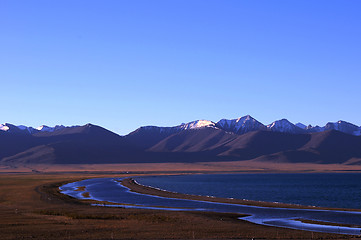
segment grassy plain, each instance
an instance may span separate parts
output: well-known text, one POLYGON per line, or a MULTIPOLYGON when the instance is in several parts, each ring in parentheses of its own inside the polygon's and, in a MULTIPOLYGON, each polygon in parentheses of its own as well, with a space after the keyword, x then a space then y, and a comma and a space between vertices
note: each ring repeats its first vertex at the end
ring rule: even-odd
MULTIPOLYGON (((57 187, 64 183, 94 177, 119 177, 140 174, 139 172, 126 174, 116 173, 110 173, 110 168, 106 172, 98 171, 92 173, 88 172, 74 171, 70 173, 60 171, 56 172, 0 173, 0 239, 250 239, 254 238, 261 239, 359 239, 356 237, 333 234, 317 233, 258 225, 237 219, 240 214, 232 214, 197 212, 182 212, 102 207, 90 206, 90 201, 80 201, 59 193, 57 187)), ((170 174, 167 170, 153 166, 147 169, 138 168, 144 174, 153 174, 163 172, 170 174)), ((185 169, 179 168, 180 172, 184 173, 185 169)), ((201 170, 194 167, 193 172, 201 170)), ((172 173, 176 172, 175 168, 172 168, 172 173)))

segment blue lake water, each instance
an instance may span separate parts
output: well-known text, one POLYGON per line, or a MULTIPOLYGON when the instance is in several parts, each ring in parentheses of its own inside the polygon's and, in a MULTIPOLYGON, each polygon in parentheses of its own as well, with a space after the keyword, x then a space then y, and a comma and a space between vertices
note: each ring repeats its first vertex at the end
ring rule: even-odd
POLYGON ((231 174, 209 175, 190 175, 168 176, 140 177, 136 178, 137 182, 144 185, 160 188, 166 190, 182 193, 200 195, 205 195, 228 198, 246 199, 259 201, 287 203, 311 206, 316 206, 338 208, 344 208, 361 209, 361 173, 316 173, 314 174, 231 174))
MULTIPOLYGON (((361 225, 361 212, 353 211, 320 210, 314 209, 291 209, 266 207, 248 206, 237 204, 230 204, 180 199, 175 199, 136 193, 132 192, 120 183, 121 178, 94 178, 66 184, 60 187, 62 193, 81 199, 86 199, 81 193, 88 192, 90 195, 89 199, 112 202, 113 203, 119 203, 122 205, 105 204, 109 207, 115 207, 136 208, 169 210, 182 211, 203 211, 226 212, 244 214, 249 215, 241 219, 259 224, 312 231, 357 235, 361 234, 361 228, 357 227, 331 226, 319 224, 314 224, 302 223, 296 219, 306 219, 324 222, 330 222, 342 224, 361 225), (85 186, 84 191, 77 188, 85 186)), ((211 180, 214 182, 218 178, 222 179, 229 178, 233 180, 239 179, 239 175, 200 175, 198 176, 178 176, 156 177, 149 177, 135 178, 140 182, 147 185, 150 185, 148 181, 166 182, 173 186, 172 181, 176 182, 188 179, 183 190, 187 193, 200 194, 199 190, 205 191, 204 185, 212 185, 211 180), (195 192, 189 192, 190 188, 195 182, 200 185, 193 187, 195 192)), ((204 195, 217 195, 212 191, 219 187, 214 186, 204 195)), ((268 175, 255 175, 262 178, 268 175)), ((168 189, 180 192, 180 189, 168 189)), ((223 189, 219 192, 230 192, 223 189)), ((157 185, 165 190, 165 186, 157 185)), ((228 184, 222 187, 227 188, 228 184)), ((267 184, 271 184, 267 180, 267 184)), ((288 179, 286 175, 282 175, 287 178, 288 179)), ((220 184, 219 188, 222 188, 220 184)))

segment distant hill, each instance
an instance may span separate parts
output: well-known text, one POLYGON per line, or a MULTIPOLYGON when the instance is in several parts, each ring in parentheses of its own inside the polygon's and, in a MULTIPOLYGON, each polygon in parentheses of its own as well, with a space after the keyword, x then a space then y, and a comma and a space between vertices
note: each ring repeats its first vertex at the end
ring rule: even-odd
POLYGON ((130 156, 126 155, 138 151, 133 147, 126 143, 122 137, 101 127, 90 124, 87 125, 61 129, 53 132, 36 132, 32 134, 26 134, 6 132, 0 132, 0 163, 10 165, 21 163, 42 163, 73 164, 86 163, 113 163, 127 161, 130 156))
POLYGON ((360 128, 353 124, 342 121, 335 123, 329 123, 324 127, 308 127, 300 123, 295 125, 284 119, 272 123, 266 126, 248 115, 247 116, 231 120, 223 119, 216 123, 205 120, 200 120, 172 127, 165 127, 149 126, 141 127, 125 136, 121 136, 99 126, 88 124, 81 126, 66 127, 61 125, 53 127, 43 126, 36 128, 6 124, 0 124, 0 164, 12 166, 41 163, 52 164, 85 164, 159 162, 190 162, 255 160, 259 161, 297 163, 350 164, 361 164, 361 137, 359 133, 360 128))

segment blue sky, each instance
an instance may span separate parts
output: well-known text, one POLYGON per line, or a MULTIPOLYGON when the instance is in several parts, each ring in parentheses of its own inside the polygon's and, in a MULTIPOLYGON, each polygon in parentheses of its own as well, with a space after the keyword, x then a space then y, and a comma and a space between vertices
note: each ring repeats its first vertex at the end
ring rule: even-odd
POLYGON ((120 134, 126 134, 142 125, 172 126, 198 119, 217 121, 223 118, 231 119, 249 114, 265 124, 285 117, 295 123, 324 125, 329 121, 343 120, 361 125, 360 97, 361 81, 361 2, 356 0, 342 1, 283 1, 279 0, 219 1, 209 0, 135 1, 79 1, 1 0, 0 5, 0 38, 1 122, 32 126, 61 124, 68 125, 81 125, 89 122, 100 125, 120 134))

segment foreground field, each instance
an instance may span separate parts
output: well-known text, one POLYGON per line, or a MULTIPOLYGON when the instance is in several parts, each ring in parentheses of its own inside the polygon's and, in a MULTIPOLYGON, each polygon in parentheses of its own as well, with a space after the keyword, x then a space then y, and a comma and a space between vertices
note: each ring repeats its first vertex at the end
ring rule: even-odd
POLYGON ((121 175, 108 174, 62 173, 44 174, 28 173, 8 174, 2 173, 0 177, 0 239, 235 239, 249 239, 253 238, 266 239, 358 239, 356 237, 332 234, 316 233, 257 225, 237 219, 241 215, 235 214, 207 213, 197 212, 179 212, 98 207, 89 206, 89 202, 82 202, 58 193, 58 186, 63 183, 93 177, 106 177, 113 176, 120 177, 121 175))
POLYGON ((166 173, 192 172, 227 173, 231 172, 248 173, 260 173, 271 172, 275 173, 290 172, 300 172, 304 173, 317 172, 361 172, 361 165, 353 164, 329 164, 307 163, 291 163, 248 160, 242 161, 203 162, 187 163, 176 162, 168 163, 132 163, 126 164, 122 163, 116 164, 29 164, 7 165, 0 165, 0 173, 21 172, 53 173, 74 172, 96 172, 98 173, 113 172, 151 173, 166 173))

